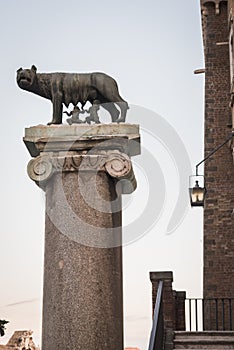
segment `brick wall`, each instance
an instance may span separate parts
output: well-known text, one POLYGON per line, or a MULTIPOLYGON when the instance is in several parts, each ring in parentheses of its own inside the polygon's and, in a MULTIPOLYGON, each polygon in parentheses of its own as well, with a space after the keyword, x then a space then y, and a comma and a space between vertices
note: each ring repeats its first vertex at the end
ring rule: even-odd
MULTIPOLYGON (((207 194, 204 210, 204 277, 203 275, 204 298, 215 297, 234 297, 234 222, 232 214, 234 206, 234 170, 233 161, 229 146, 225 145, 222 149, 212 156, 212 158, 205 163, 205 175, 207 194)), ((231 111, 229 106, 230 98, 230 79, 229 56, 229 47, 226 43, 228 40, 228 31, 227 2, 220 2, 220 13, 216 15, 214 4, 209 2, 204 5, 206 9, 206 13, 204 33, 205 45, 205 66, 206 70, 205 77, 205 156, 227 138, 230 133, 230 128, 226 125, 230 124, 230 115, 231 111)))
POLYGON ((152 285, 152 316, 154 313, 155 303, 157 294, 159 281, 163 281, 163 306, 164 322, 164 326, 166 329, 179 330, 185 330, 185 306, 186 292, 182 291, 175 291, 172 289, 173 275, 172 271, 164 271, 162 272, 150 272, 150 278, 152 285))

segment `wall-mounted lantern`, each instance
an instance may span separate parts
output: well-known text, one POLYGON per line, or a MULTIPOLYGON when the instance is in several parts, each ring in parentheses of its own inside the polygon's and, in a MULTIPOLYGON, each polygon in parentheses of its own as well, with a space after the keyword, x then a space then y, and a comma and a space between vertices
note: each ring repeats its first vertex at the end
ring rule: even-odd
POLYGON ((220 149, 232 139, 234 135, 234 131, 232 131, 232 133, 222 144, 217 147, 212 151, 200 162, 196 165, 196 175, 190 176, 189 181, 189 186, 190 202, 192 207, 197 206, 204 206, 204 202, 206 193, 205 181, 204 176, 198 174, 198 168, 201 164, 207 160, 215 153, 220 149))
POLYGON ((190 176, 189 180, 190 184, 189 183, 190 202, 192 207, 197 206, 204 206, 204 203, 206 191, 204 180, 204 176, 198 175, 193 175, 195 176, 190 176))

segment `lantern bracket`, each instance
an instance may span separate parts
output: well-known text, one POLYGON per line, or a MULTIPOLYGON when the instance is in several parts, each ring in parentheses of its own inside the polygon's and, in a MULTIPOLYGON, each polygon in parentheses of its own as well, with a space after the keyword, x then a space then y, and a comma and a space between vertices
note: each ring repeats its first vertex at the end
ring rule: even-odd
POLYGON ((231 140, 234 135, 234 131, 233 130, 230 136, 229 134, 229 136, 222 144, 218 146, 213 150, 201 161, 196 165, 196 176, 198 176, 198 168, 201 164, 207 160, 215 153, 231 140))

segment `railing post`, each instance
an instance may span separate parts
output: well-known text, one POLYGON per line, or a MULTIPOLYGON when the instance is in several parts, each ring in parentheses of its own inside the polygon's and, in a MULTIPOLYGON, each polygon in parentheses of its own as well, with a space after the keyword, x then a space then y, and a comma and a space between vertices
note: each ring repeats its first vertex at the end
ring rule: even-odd
POLYGON ((154 311, 155 302, 158 289, 159 281, 163 281, 163 297, 164 319, 164 323, 165 329, 177 330, 181 331, 185 330, 185 306, 186 292, 182 291, 175 291, 172 289, 173 275, 172 271, 165 271, 161 272, 150 272, 150 279, 152 283, 152 304, 153 306, 152 311, 152 315, 154 311))
POLYGON ((186 292, 184 291, 176 291, 176 330, 179 331, 184 331, 186 327, 185 322, 185 306, 186 292))
POLYGON ((159 280, 163 281, 164 288, 163 289, 163 298, 164 320, 164 327, 168 329, 172 329, 175 330, 176 328, 176 317, 175 296, 175 292, 172 290, 173 274, 171 271, 166 271, 162 272, 150 272, 150 279, 152 283, 152 291, 153 309, 154 311, 156 297, 158 288, 159 280))

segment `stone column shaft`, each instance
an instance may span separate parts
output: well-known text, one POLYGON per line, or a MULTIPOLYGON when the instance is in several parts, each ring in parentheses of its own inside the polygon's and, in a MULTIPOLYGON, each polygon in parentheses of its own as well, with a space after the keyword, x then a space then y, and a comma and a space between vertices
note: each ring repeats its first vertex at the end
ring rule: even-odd
MULTIPOLYGON (((88 229, 89 225, 78 226, 76 233, 72 224, 69 228, 69 219, 66 223, 68 232, 72 232, 70 238, 56 227, 50 217, 50 212, 54 207, 53 201, 56 201, 56 214, 58 222, 66 216, 66 210, 61 199, 60 175, 54 175, 47 186, 46 193, 46 207, 45 244, 44 277, 43 308, 43 327, 42 350, 49 350, 54 349, 63 350, 70 347, 77 350, 90 349, 111 349, 114 345, 116 349, 123 349, 123 312, 122 277, 122 247, 102 248, 82 245, 71 237, 79 239, 79 235, 87 235, 90 233, 81 231, 86 227, 88 229)), ((75 215, 89 221, 90 225, 95 225, 97 234, 99 226, 115 224, 119 229, 112 234, 119 234, 118 240, 121 240, 121 211, 113 214, 100 213, 89 217, 90 209, 84 201, 77 185, 77 172, 71 172, 64 175, 63 182, 65 195, 69 196, 68 201, 75 215)), ((106 200, 112 199, 113 195, 112 191, 113 181, 106 173, 98 173, 96 177, 96 185, 106 200)), ((90 176, 86 182, 86 186, 90 186, 90 181, 95 181, 94 176, 90 176)), ((108 237, 111 243, 112 237, 108 237)), ((121 209, 119 198, 119 209, 121 209)), ((84 178, 89 175, 84 174, 84 178)))
POLYGON ((30 153, 34 158, 28 163, 28 174, 46 193, 45 247, 44 260, 43 318, 42 335, 42 350, 63 350, 69 348, 77 350, 108 350, 112 349, 123 350, 123 299, 122 276, 122 250, 121 193, 132 193, 136 187, 136 182, 129 156, 139 154, 139 142, 138 125, 120 125, 66 126, 34 127, 27 129, 24 141, 30 153))

